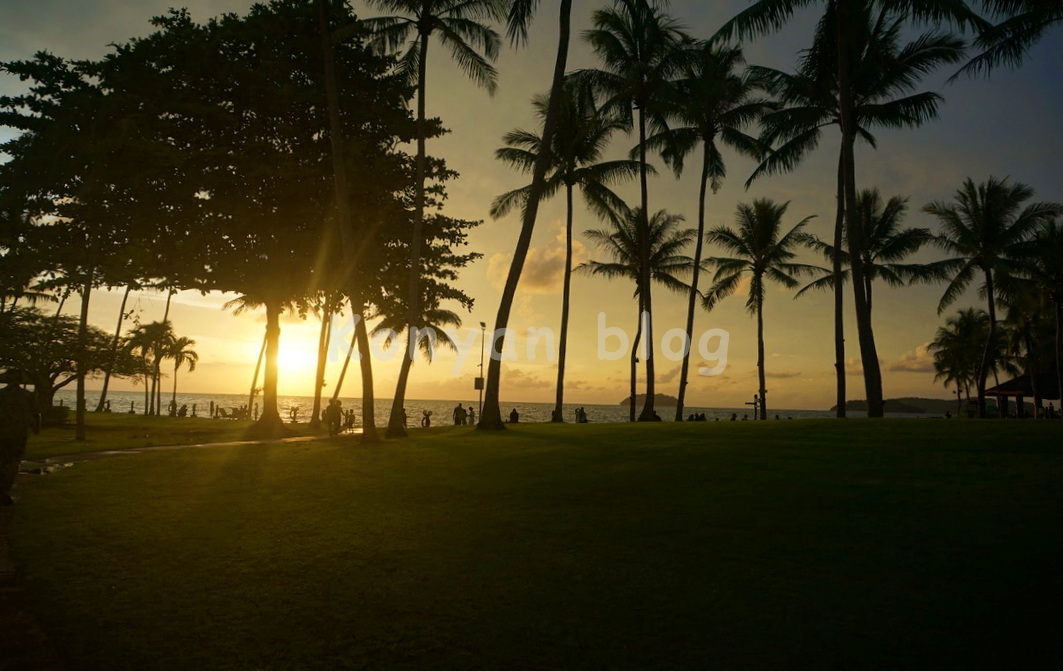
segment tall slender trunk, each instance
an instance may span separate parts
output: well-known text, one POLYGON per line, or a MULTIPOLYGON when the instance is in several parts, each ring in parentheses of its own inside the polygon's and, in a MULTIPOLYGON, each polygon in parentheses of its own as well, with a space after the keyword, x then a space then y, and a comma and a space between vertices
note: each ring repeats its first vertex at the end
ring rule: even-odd
POLYGON ((262 412, 257 422, 257 426, 261 427, 268 433, 283 424, 279 413, 277 392, 279 372, 278 364, 279 354, 281 301, 271 297, 264 301, 266 309, 266 341, 262 412))
POLYGON ((638 314, 636 332, 633 340, 630 364, 630 397, 629 422, 636 422, 636 414, 637 404, 636 400, 637 390, 636 380, 637 376, 638 352, 642 336, 643 326, 643 304, 640 296, 638 303, 638 314))
MULTIPOLYGON (((350 210, 348 182, 344 154, 344 135, 340 116, 339 99, 325 0, 318 0, 319 29, 322 45, 323 68, 328 108, 337 217, 343 251, 345 267, 354 267, 361 253, 354 235, 353 224, 350 210)), ((363 443, 380 441, 375 426, 374 400, 368 333, 362 318, 363 310, 357 307, 354 297, 360 295, 360 288, 351 282, 351 305, 353 312, 358 318, 355 329, 359 349, 363 383, 363 443)))
POLYGON ((322 305, 322 320, 319 332, 318 353, 315 374, 314 395, 311 425, 316 427, 320 425, 321 404, 327 353, 330 336, 332 304, 327 296, 322 305))
MULTIPOLYGON (((420 326, 421 280, 421 254, 425 197, 426 165, 426 98, 427 54, 429 42, 429 32, 423 32, 420 36, 420 45, 418 63, 417 139, 415 211, 411 234, 410 261, 407 296, 407 331, 405 356, 411 359, 416 356, 416 331, 420 326)), ((393 398, 386 435, 390 437, 406 437, 404 403, 410 367, 406 366, 405 376, 400 373, 393 398)))
POLYGON ((1063 301, 1058 296, 1054 299, 1055 317, 1055 335, 1054 342, 1055 364, 1055 369, 1057 381, 1057 394, 1060 399, 1060 412, 1063 413, 1063 357, 1061 357, 1061 350, 1063 350, 1063 301))
POLYGON ((846 385, 844 323, 844 288, 842 274, 842 251, 844 243, 845 197, 843 164, 839 155, 837 182, 837 204, 834 237, 834 252, 832 260, 832 269, 834 281, 835 360, 837 393, 836 400, 836 417, 846 418, 846 385))
POLYGON ((478 428, 499 430, 505 428, 501 415, 500 400, 501 355, 504 344, 504 331, 507 327, 519 280, 530 246, 545 180, 546 171, 551 159, 550 149, 557 122, 558 110, 567 62, 572 0, 561 0, 559 12, 559 38, 549 102, 541 139, 541 151, 534 165, 532 182, 524 212, 522 225, 494 324, 496 337, 492 337, 492 348, 486 385, 484 403, 478 428))
MULTIPOLYGON (((956 383, 957 387, 956 391, 957 401, 957 418, 962 417, 963 409, 963 405, 962 390, 960 381, 957 379, 956 383)), ((1020 409, 1019 416, 1021 416, 1021 402, 1020 405, 1020 409)))
POLYGON ((648 193, 646 143, 646 123, 643 106, 639 106, 640 196, 641 200, 642 216, 639 221, 639 281, 644 310, 647 316, 645 329, 646 333, 646 395, 643 407, 638 421, 650 421, 654 420, 655 384, 654 349, 652 305, 650 255, 648 193))
POLYGON ((86 411, 85 388, 85 378, 88 372, 86 368, 88 335, 88 319, 90 296, 94 278, 94 272, 90 270, 84 282, 81 292, 81 306, 78 333, 78 356, 76 366, 77 373, 76 388, 76 417, 75 438, 79 441, 86 441, 85 417, 86 411))
POLYGON ((359 359, 362 381, 362 408, 363 424, 362 443, 375 443, 381 440, 375 424, 375 399, 368 330, 363 317, 365 309, 358 309, 353 312, 359 317, 355 327, 355 331, 360 359, 359 359))
POLYGON ((855 161, 854 149, 856 134, 855 103, 852 92, 852 68, 853 58, 850 34, 846 27, 852 23, 851 3, 843 0, 837 3, 837 38, 840 121, 842 132, 841 157, 845 188, 845 210, 850 232, 848 236, 851 274, 856 312, 857 329, 863 368, 868 417, 882 417, 884 412, 881 373, 867 301, 862 263, 864 244, 862 229, 855 223, 859 221, 856 196, 855 161))
MULTIPOLYGON (((989 329, 979 365, 977 381, 977 392, 978 414, 979 418, 987 417, 986 408, 986 390, 992 346, 995 340, 997 327, 996 325, 995 292, 993 277, 991 270, 984 269, 989 321, 989 329)), ((1035 414, 1037 406, 1035 401, 1035 414)))
POLYGON ((407 347, 403 357, 396 385, 396 390, 390 411, 388 426, 385 432, 385 436, 390 438, 394 437, 399 438, 407 436, 404 408, 405 393, 414 358, 417 344, 412 336, 407 337, 407 347))
POLYGON ((562 305, 558 354, 558 363, 555 406, 552 416, 552 422, 564 422, 563 404, 564 400, 564 385, 570 300, 573 248, 572 244, 573 222, 573 186, 569 183, 566 187, 566 253, 563 283, 562 305))
POLYGON ((66 301, 69 295, 69 291, 64 291, 60 297, 57 308, 54 316, 59 316, 62 312, 66 301))
POLYGON ((352 338, 346 356, 333 392, 332 399, 338 399, 346 374, 349 364, 356 346, 356 338, 352 338))
POLYGON ((766 386, 765 363, 764 347, 762 305, 762 299, 757 305, 757 325, 758 347, 758 366, 759 388, 759 411, 761 420, 767 420, 766 399, 766 386))
POLYGON ((676 410, 675 421, 683 421, 684 417, 685 391, 688 383, 689 361, 690 355, 693 348, 693 328, 701 261, 703 250, 705 215, 705 209, 709 176, 709 157, 708 152, 709 140, 703 140, 702 145, 707 149, 703 153, 703 162, 699 192, 699 203, 697 236, 690 292, 688 298, 686 325, 685 324, 686 342, 681 368, 676 410))
POLYGON ((254 400, 256 395, 256 386, 263 360, 265 356, 268 339, 268 335, 264 334, 263 340, 257 360, 249 394, 248 410, 250 412, 254 404, 254 400))
POLYGON ((108 391, 109 383, 117 357, 120 340, 122 324, 125 317, 125 310, 132 285, 127 283, 121 304, 115 333, 112 341, 111 352, 111 356, 106 368, 102 386, 101 394, 96 408, 96 412, 103 412, 106 406, 106 399, 108 391))
MULTIPOLYGON (((162 395, 161 374, 161 362, 162 356, 157 360, 155 373, 156 379, 154 386, 156 393, 155 409, 157 415, 161 415, 161 401, 162 395)), ((167 295, 164 309, 164 313, 162 323, 168 323, 168 317, 171 305, 172 297, 176 294, 176 290, 172 288, 167 288, 167 295)))
POLYGON ((173 376, 172 399, 171 403, 173 407, 176 407, 177 375, 178 377, 179 364, 176 360, 175 363, 174 372, 173 376))

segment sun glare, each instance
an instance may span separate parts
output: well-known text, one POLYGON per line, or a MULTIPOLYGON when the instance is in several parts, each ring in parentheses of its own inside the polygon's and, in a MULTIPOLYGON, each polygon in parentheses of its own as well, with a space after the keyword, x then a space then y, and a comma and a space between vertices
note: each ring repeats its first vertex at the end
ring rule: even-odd
POLYGON ((286 346, 282 344, 278 356, 278 366, 281 373, 294 377, 304 374, 312 375, 314 369, 316 365, 316 358, 315 353, 306 348, 295 345, 286 346))

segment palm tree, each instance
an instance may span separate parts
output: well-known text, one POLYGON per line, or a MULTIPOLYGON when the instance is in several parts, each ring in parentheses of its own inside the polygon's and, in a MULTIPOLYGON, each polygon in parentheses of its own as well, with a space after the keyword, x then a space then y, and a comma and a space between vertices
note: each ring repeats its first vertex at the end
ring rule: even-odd
POLYGON ((1055 329, 1053 350, 1058 389, 1063 389, 1063 225, 1060 221, 1043 222, 1036 230, 1031 240, 1020 249, 1020 256, 1023 262, 1023 273, 1036 283, 1052 306, 1055 329))
POLYGON ((760 419, 767 420, 763 325, 763 310, 766 282, 770 280, 789 288, 800 286, 796 276, 813 273, 815 268, 809 265, 793 263, 796 248, 804 244, 803 228, 815 215, 807 217, 782 234, 782 220, 790 203, 777 204, 768 199, 755 199, 752 204, 739 204, 737 211, 736 229, 723 226, 710 230, 706 237, 708 242, 716 244, 736 256, 709 258, 710 262, 716 266, 713 283, 703 298, 704 307, 710 310, 722 299, 734 293, 739 287, 744 276, 750 276, 749 292, 746 304, 747 311, 757 318, 759 392, 758 394, 760 419))
MULTIPOLYGON (((266 322, 264 342, 264 353, 265 369, 263 379, 263 397, 262 412, 256 423, 255 435, 272 436, 277 433, 283 424, 277 404, 277 389, 279 373, 278 359, 280 343, 280 317, 283 310, 291 308, 291 302, 279 299, 272 294, 261 297, 249 294, 245 294, 224 304, 224 309, 232 309, 234 314, 238 315, 248 310, 264 307, 266 311, 266 322)), ((252 399, 254 395, 254 381, 252 387, 252 399)))
MULTIPOLYGON (((690 289, 678 276, 691 271, 693 260, 682 252, 697 234, 696 229, 679 229, 684 217, 660 210, 649 219, 649 251, 645 254, 640 248, 642 238, 640 227, 645 218, 639 210, 624 207, 608 217, 612 229, 585 230, 584 235, 612 258, 609 262, 591 261, 580 265, 577 270, 610 278, 625 278, 635 282, 634 295, 638 306, 636 335, 632 344, 630 380, 630 421, 636 421, 636 391, 637 353, 647 319, 641 279, 645 274, 641 265, 645 258, 649 264, 648 274, 656 282, 679 294, 690 289)), ((641 414, 638 421, 647 421, 654 418, 641 414)), ((652 348, 652 343, 647 334, 647 354, 652 348)))
POLYGON ((179 369, 183 366, 187 366, 189 372, 193 372, 199 359, 198 354, 193 348, 196 345, 195 340, 182 336, 174 339, 169 348, 166 357, 174 360, 173 394, 171 403, 176 407, 177 375, 179 369))
MULTIPOLYGON (((524 208, 521 228, 496 315, 491 343, 491 349, 483 405, 478 428, 488 430, 501 430, 505 428, 500 406, 501 361, 505 334, 523 267, 529 252, 540 201, 545 184, 566 69, 571 27, 571 12, 572 0, 561 0, 559 4, 559 34, 547 113, 544 120, 541 136, 542 147, 532 172, 532 181, 524 208)), ((539 0, 512 0, 508 17, 508 34, 513 42, 525 42, 529 25, 539 0)))
MULTIPOLYGON (((501 41, 496 31, 480 22, 486 20, 504 20, 506 16, 506 3, 496 0, 367 0, 368 4, 400 14, 370 19, 365 23, 375 35, 372 44, 382 51, 393 52, 406 45, 399 61, 399 72, 417 87, 417 139, 415 208, 411 234, 407 300, 409 312, 407 332, 407 352, 414 338, 415 318, 420 313, 421 287, 421 251, 424 227, 425 189, 427 162, 425 145, 428 132, 426 113, 427 61, 430 38, 434 32, 466 75, 493 95, 496 88, 496 71, 490 63, 497 58, 501 41)), ((399 376, 389 420, 388 435, 395 436, 405 435, 400 411, 404 403, 406 378, 399 376)))
POLYGON ((1046 31, 1055 24, 1063 23, 1063 0, 983 0, 981 4, 1002 21, 997 25, 983 25, 974 44, 983 51, 963 67, 953 78, 965 74, 990 73, 993 68, 1001 65, 1016 66, 1021 64, 1031 47, 1041 39, 1046 31))
POLYGON ((978 368, 982 356, 989 319, 985 311, 975 308, 966 308, 947 318, 945 326, 938 328, 935 338, 930 342, 930 349, 933 353, 936 374, 934 380, 943 380, 945 385, 956 384, 957 414, 963 413, 962 392, 966 391, 967 400, 969 401, 971 384, 977 384, 978 368))
MULTIPOLYGON (((574 190, 578 185, 589 206, 599 212, 620 206, 622 201, 606 185, 638 174, 639 163, 628 160, 600 161, 612 133, 623 128, 621 123, 604 115, 597 109, 592 92, 574 79, 568 79, 564 88, 559 105, 559 117, 551 151, 551 162, 541 197, 549 198, 564 188, 566 200, 566 258, 564 274, 555 407, 552 414, 552 422, 563 422, 564 381, 571 282, 574 190)), ((542 136, 522 130, 513 130, 504 137, 507 146, 496 151, 496 157, 525 172, 532 170, 541 151, 542 136)), ((530 189, 530 185, 502 194, 492 203, 491 214, 494 218, 503 217, 516 206, 526 203, 530 189)), ((543 120, 548 112, 549 101, 544 95, 534 100, 537 116, 543 120)))
MULTIPOLYGON (((873 281, 879 278, 892 287, 900 287, 920 281, 927 281, 940 278, 941 270, 938 263, 924 264, 900 263, 904 259, 917 252, 932 241, 933 237, 928 228, 902 228, 902 221, 907 211, 907 199, 895 196, 884 202, 877 188, 860 191, 858 198, 859 223, 864 241, 862 264, 865 272, 865 292, 870 312, 873 307, 873 281)), ((849 266, 848 253, 843 249, 837 249, 813 236, 809 236, 809 245, 829 259, 839 258, 843 266, 849 266)), ((804 287, 797 295, 801 295, 810 290, 833 289, 836 275, 832 272, 804 287)), ((840 272, 843 282, 848 280, 848 268, 840 272)))
MULTIPOLYGON (((635 210, 648 218, 647 153, 648 125, 663 128, 662 107, 670 82, 682 72, 682 68, 689 57, 690 38, 685 35, 677 22, 648 0, 615 0, 612 8, 597 10, 593 16, 593 27, 582 34, 601 61, 604 69, 586 71, 580 75, 594 82, 595 87, 606 97, 606 108, 616 113, 631 126, 637 126, 638 142, 637 149, 640 166, 640 207, 635 210)), ((640 243, 638 249, 644 256, 639 265, 642 275, 639 279, 644 310, 647 314, 646 337, 651 346, 646 348, 646 398, 640 419, 649 420, 654 417, 654 373, 651 269, 648 256, 650 249, 648 219, 639 224, 640 243)))
MULTIPOLYGON (((423 310, 418 321, 417 347, 427 362, 432 363, 438 346, 442 346, 453 351, 457 351, 457 346, 446 332, 445 327, 459 328, 463 322, 457 313, 437 307, 429 307, 423 310)), ((391 347, 398 331, 407 328, 405 311, 391 315, 385 315, 374 328, 371 333, 372 336, 383 336, 383 345, 385 349, 391 347)), ((408 378, 414 360, 407 351, 403 353, 399 376, 408 378)), ((405 416, 405 409, 399 406, 400 422, 405 416)))
MULTIPOLYGON (((842 132, 837 179, 838 196, 833 248, 840 251, 847 246, 851 255, 861 259, 864 240, 860 234, 843 237, 844 221, 859 219, 855 178, 848 167, 856 137, 862 138, 873 147, 877 145, 870 127, 916 127, 936 117, 941 97, 933 92, 910 94, 921 77, 943 64, 958 62, 962 55, 963 42, 951 35, 929 32, 902 47, 899 42, 904 15, 884 8, 876 17, 866 1, 849 20, 845 38, 855 57, 851 63, 838 57, 839 13, 832 2, 819 23, 812 47, 803 53, 796 75, 765 68, 750 68, 767 81, 770 88, 788 107, 763 118, 765 129, 762 141, 780 144, 752 175, 746 186, 760 175, 792 170, 819 143, 824 128, 836 124, 842 132), (847 87, 842 88, 841 62, 850 72, 847 87)), ((882 416, 882 386, 876 346, 870 316, 863 268, 859 264, 851 271, 860 279, 854 288, 861 355, 870 416, 882 416)), ((838 417, 845 415, 846 392, 842 281, 835 281, 835 357, 838 417)), ((835 278, 840 278, 842 262, 840 255, 832 258, 835 278)))
POLYGON ((1037 378, 1043 365, 1047 363, 1045 346, 1052 338, 1049 331, 1051 327, 1049 313, 1045 308, 1048 296, 1036 282, 1018 278, 1010 278, 1001 289, 1002 302, 1006 308, 1006 314, 1002 324, 1002 338, 1008 357, 1009 373, 1017 375, 1021 372, 1011 362, 1020 362, 1029 380, 1034 401, 1034 419, 1039 417, 1041 396, 1037 383, 1037 378))
POLYGON ((748 72, 735 72, 745 63, 741 48, 716 46, 710 43, 700 43, 684 68, 681 79, 674 83, 674 97, 668 100, 667 116, 670 125, 668 129, 647 139, 648 146, 659 150, 678 178, 684 170, 684 159, 700 145, 702 149, 697 235, 685 330, 687 345, 682 361, 675 419, 680 422, 683 417, 695 312, 703 247, 707 190, 710 186, 714 195, 721 187, 727 170, 717 141, 749 156, 759 157, 763 146, 756 140, 743 132, 744 128, 775 106, 755 95, 763 87, 759 79, 748 72))
MULTIPOLYGON (((159 388, 161 380, 161 361, 166 358, 175 339, 172 324, 168 321, 137 325, 130 334, 129 345, 132 349, 139 351, 142 358, 150 364, 151 374, 151 381, 150 400, 146 405, 146 414, 155 415, 161 414, 161 409, 156 401, 156 392, 159 388)), ((145 380, 146 391, 148 385, 145 380)))
POLYGON ((983 281, 980 291, 987 301, 989 323, 977 380, 979 417, 986 417, 985 391, 990 362, 991 346, 996 336, 997 275, 1021 274, 1022 265, 1016 257, 1021 255, 1023 243, 1030 238, 1038 226, 1048 222, 1063 213, 1063 205, 1045 202, 1022 205, 1035 195, 1031 187, 1021 183, 1009 184, 1007 179, 991 178, 977 186, 969 177, 955 194, 954 203, 933 202, 922 209, 939 220, 941 232, 934 240, 937 245, 954 257, 942 263, 942 268, 951 275, 951 280, 939 303, 939 314, 959 298, 979 274, 983 281))

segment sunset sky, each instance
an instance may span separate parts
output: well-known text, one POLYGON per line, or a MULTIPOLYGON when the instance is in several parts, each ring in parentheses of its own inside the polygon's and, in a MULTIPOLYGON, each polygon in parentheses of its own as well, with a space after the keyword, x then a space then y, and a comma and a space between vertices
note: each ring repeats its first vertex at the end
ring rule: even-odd
MULTIPOLYGON (((860 145, 857 155, 857 187, 877 187, 884 195, 909 197, 908 226, 936 228, 936 222, 919 210, 931 200, 949 200, 965 178, 1009 177, 1034 187, 1036 200, 1063 201, 1063 137, 1058 120, 1063 103, 1063 30, 1056 29, 1032 52, 1023 70, 997 70, 990 79, 965 79, 946 86, 951 70, 936 74, 916 90, 935 90, 946 97, 938 120, 916 130, 877 132, 879 150, 860 145)), ((440 117, 452 133, 429 144, 429 153, 444 158, 462 177, 451 184, 447 212, 453 216, 484 221, 469 240, 485 258, 465 270, 460 283, 476 302, 458 336, 462 354, 443 353, 430 365, 417 361, 407 396, 425 399, 471 399, 480 356, 480 321, 491 329, 519 226, 517 214, 493 222, 487 212, 493 198, 530 180, 494 160, 503 134, 514 127, 538 131, 529 100, 548 86, 556 42, 556 2, 543 2, 526 49, 506 49, 498 61, 499 89, 493 98, 464 78, 436 41, 429 47, 428 115, 440 117)), ((73 58, 102 57, 110 44, 150 32, 149 19, 177 3, 201 21, 225 11, 245 12, 249 0, 34 0, 0 0, 0 60, 30 58, 38 49, 73 58)), ((772 288, 764 307, 769 401, 771 408, 827 409, 834 403, 832 297, 821 293, 794 300, 792 291, 772 288)), ((562 198, 544 203, 511 322, 517 360, 503 364, 502 401, 552 401, 556 366, 542 347, 530 358, 524 335, 529 327, 558 330, 564 249, 562 198)), ((230 297, 186 292, 175 296, 171 316, 177 334, 195 339, 200 361, 195 373, 182 373, 181 390, 204 392, 247 392, 262 336, 264 314, 234 316, 221 307, 230 297)), ((628 394, 628 357, 612 361, 598 359, 598 318, 633 335, 636 317, 631 284, 575 276, 565 400, 575 403, 617 403, 628 394)), ((936 383, 925 347, 944 318, 936 313, 943 284, 902 289, 876 286, 874 321, 887 398, 912 395, 946 398, 949 392, 936 383)), ((835 131, 795 173, 763 179, 744 191, 753 162, 725 150, 729 176, 720 192, 709 197, 706 227, 733 223, 736 204, 761 197, 790 202, 785 226, 815 214, 809 230, 829 240, 833 224, 837 135, 835 131)), ((729 332, 727 370, 716 377, 691 376, 688 405, 738 407, 756 392, 756 330, 738 294, 696 317, 695 337, 712 328, 729 332)), ((310 394, 318 325, 289 316, 282 324, 281 394, 310 394)), ((748 63, 792 70, 798 51, 809 44, 818 8, 800 13, 788 29, 745 46, 748 63)), ((689 226, 696 227, 698 176, 694 167, 679 181, 654 157, 661 174, 650 182, 650 209, 685 214, 689 226)), ((683 326, 686 299, 655 291, 658 391, 675 395, 680 362, 667 360, 659 346, 662 333, 683 326)), ((708 37, 748 2, 673 1, 669 10, 697 37, 708 37)), ((575 37, 570 54, 570 70, 597 65, 578 35, 603 2, 574 2, 575 37)), ((96 293, 92 300, 92 321, 109 332, 114 329, 121 294, 96 293)), ((864 397, 854 321, 847 321, 850 399, 864 397)), ((165 296, 151 292, 133 296, 142 321, 162 319, 165 296)), ((390 398, 399 364, 395 359, 375 363, 377 396, 390 398)), ((576 262, 605 258, 577 233, 576 262)), ((327 381, 335 382, 347 345, 334 346, 327 381)), ((602 226, 579 206, 576 231, 602 226)), ((14 77, 0 75, 0 93, 18 93, 21 85, 14 77)), ((617 134, 613 154, 624 155, 635 140, 617 134)), ((637 203, 637 181, 617 189, 632 205, 637 203)), ((973 290, 949 311, 984 303, 973 290)), ((346 395, 357 394, 357 373, 345 383, 346 395)), ((358 14, 368 18, 379 13, 356 1, 358 14)), ((345 336, 350 333, 349 318, 337 326, 345 336)), ((802 261, 822 263, 809 253, 802 261)), ((917 258, 938 258, 936 250, 917 258)), ((76 315, 76 301, 64 308, 76 315)), ((693 356, 694 371, 703 360, 693 356)))

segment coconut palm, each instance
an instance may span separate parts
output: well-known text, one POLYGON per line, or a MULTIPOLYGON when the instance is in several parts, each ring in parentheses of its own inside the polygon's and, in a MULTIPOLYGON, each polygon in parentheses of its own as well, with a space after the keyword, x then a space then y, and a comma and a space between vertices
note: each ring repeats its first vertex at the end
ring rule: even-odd
POLYGON ((1019 66, 1033 45, 1037 43, 1051 26, 1063 23, 1063 0, 983 0, 981 4, 1001 23, 982 26, 974 45, 983 51, 968 63, 954 77, 966 74, 990 73, 995 66, 1019 66))
MULTIPOLYGON (((645 253, 639 248, 642 240, 641 222, 646 220, 638 210, 625 207, 609 216, 610 229, 596 229, 583 232, 587 238, 610 256, 612 260, 607 262, 591 261, 580 265, 577 270, 593 275, 633 280, 635 284, 634 295, 638 306, 636 334, 632 344, 630 380, 630 421, 636 421, 636 387, 637 355, 646 319, 641 278, 645 275, 641 263, 649 263, 648 273, 655 282, 677 293, 687 292, 690 288, 679 277, 691 271, 693 260, 682 252, 697 234, 696 229, 679 229, 684 217, 660 210, 649 219, 649 250, 645 253)), ((652 342, 647 333, 647 354, 652 348, 652 342)), ((639 421, 653 419, 652 414, 649 418, 639 415, 639 421)))
POLYGON ((1040 202, 1022 206, 1035 195, 1031 187, 1021 183, 1008 184, 1008 179, 990 178, 977 186, 969 177, 956 193, 953 203, 933 202, 922 209, 938 219, 942 231, 933 239, 939 247, 954 257, 942 262, 942 269, 952 277, 938 305, 939 314, 958 299, 973 281, 980 277, 983 281, 979 292, 986 297, 989 323, 977 380, 979 417, 985 417, 985 387, 990 368, 991 348, 996 336, 996 304, 998 297, 996 286, 999 275, 1021 274, 1022 246, 1033 234, 1037 227, 1063 214, 1063 204, 1040 202))
MULTIPOLYGON (((481 22, 506 19, 506 3, 499 0, 367 0, 368 4, 397 14, 369 19, 364 23, 374 35, 371 44, 381 51, 392 52, 404 49, 398 61, 399 73, 417 88, 417 125, 416 186, 413 221, 410 233, 409 274, 407 300, 410 315, 408 319, 408 347, 413 338, 414 318, 420 312, 421 289, 421 251, 423 239, 427 161, 425 144, 428 132, 428 123, 426 115, 427 61, 431 35, 436 34, 465 74, 492 95, 496 88, 497 72, 491 64, 498 56, 501 40, 497 31, 481 22)), ((396 388, 388 427, 389 435, 398 436, 405 434, 400 411, 404 402, 405 387, 400 384, 396 388)))
MULTIPOLYGON (((549 198, 563 189, 566 197, 566 258, 563 281, 562 305, 555 406, 552 416, 554 422, 563 422, 564 381, 571 282, 574 190, 578 186, 589 206, 602 213, 623 203, 607 185, 638 174, 639 163, 629 160, 600 161, 611 136, 624 125, 598 111, 591 89, 570 78, 563 89, 560 101, 557 128, 553 138, 549 171, 545 181, 542 198, 549 198)), ((541 136, 527 131, 513 130, 504 137, 507 146, 496 151, 496 157, 525 172, 533 170, 542 146, 541 136)), ((526 203, 531 185, 505 193, 494 200, 490 214, 496 218, 504 216, 516 206, 526 203)), ((548 112, 549 101, 544 95, 534 100, 537 116, 543 120, 548 112)))
POLYGON ((1006 309, 1005 317, 1001 324, 1002 340, 1008 356, 1008 373, 1016 375, 1022 373, 1014 363, 1020 363, 1029 380, 1034 401, 1034 418, 1039 417, 1041 396, 1037 381, 1038 375, 1050 359, 1052 335, 1052 317, 1048 307, 1049 297, 1036 282, 1020 278, 1009 278, 1001 289, 1002 303, 1006 309))
MULTIPOLYGON (((845 169, 857 136, 876 147, 872 127, 916 127, 936 117, 941 97, 933 92, 911 93, 922 77, 941 65, 960 61, 964 42, 951 35, 928 31, 902 47, 900 40, 904 14, 886 9, 875 12, 869 3, 856 3, 859 9, 850 16, 846 39, 855 54, 847 88, 843 90, 837 47, 839 17, 832 3, 818 25, 812 47, 804 52, 795 75, 766 68, 750 68, 766 81, 785 108, 764 117, 763 142, 779 145, 751 176, 747 185, 761 175, 793 170, 806 154, 818 146, 824 128, 837 125, 843 134, 838 166, 838 192, 833 249, 848 248, 850 254, 862 259, 863 234, 842 237, 844 221, 859 218, 855 181, 845 169), (852 130, 848 133, 842 119, 852 118, 852 130), (851 105, 851 114, 846 115, 846 103, 851 105)), ((852 271, 860 280, 854 288, 862 363, 870 416, 881 416, 881 377, 866 291, 868 282, 859 263, 852 271)), ((844 416, 846 391, 842 283, 835 280, 835 359, 839 416, 844 416)), ((841 275, 842 258, 832 258, 835 278, 841 275)))
MULTIPOLYGON (((615 0, 612 7, 594 11, 593 27, 582 34, 601 62, 603 68, 584 71, 578 76, 594 82, 594 86, 606 99, 605 107, 614 112, 637 130, 638 143, 635 150, 642 168, 640 172, 640 207, 636 210, 648 217, 647 144, 650 128, 664 128, 663 105, 670 82, 681 74, 682 67, 690 55, 690 38, 684 34, 679 23, 648 0, 615 0)), ((648 257, 639 264, 643 273, 641 295, 647 317, 646 334, 648 342, 653 343, 653 323, 652 286, 648 257)), ((646 396, 640 419, 648 420, 654 417, 654 363, 653 348, 648 346, 646 360, 646 396)), ((649 220, 641 222, 639 229, 641 254, 649 253, 649 220)))
MULTIPOLYGON (((156 392, 159 388, 161 380, 161 362, 167 356, 176 338, 170 321, 164 321, 138 325, 131 331, 128 344, 131 349, 138 352, 143 359, 150 364, 151 376, 150 400, 146 401, 147 415, 157 415, 161 413, 160 403, 156 403, 156 392)), ((147 391, 148 384, 146 379, 145 386, 147 391)))
POLYGON ((648 147, 660 150, 664 159, 673 169, 677 177, 682 174, 686 157, 698 147, 702 147, 697 235, 685 330, 687 345, 682 361, 675 419, 680 422, 684 416, 684 405, 695 312, 704 239, 706 198, 708 187, 715 194, 721 188, 726 168, 719 144, 725 145, 741 153, 759 158, 763 150, 760 142, 743 132, 744 128, 772 109, 774 105, 756 96, 763 86, 760 80, 748 72, 737 72, 745 60, 739 47, 720 47, 706 42, 696 46, 690 59, 684 66, 681 78, 675 82, 666 110, 669 128, 647 139, 648 147))
POLYGON ((796 249, 805 244, 804 227, 814 216, 805 217, 784 234, 782 221, 790 202, 778 204, 768 199, 756 199, 750 204, 738 204, 736 220, 737 228, 721 226, 710 230, 706 236, 708 242, 718 245, 735 256, 708 258, 716 268, 712 285, 704 296, 703 306, 710 310, 722 299, 734 293, 740 286, 744 277, 750 277, 748 297, 746 303, 747 311, 757 318, 759 397, 760 420, 767 420, 763 324, 763 311, 766 282, 771 281, 794 289, 800 284, 795 277, 812 273, 816 270, 814 266, 792 263, 796 249))
POLYGON ((945 326, 939 327, 934 339, 930 342, 930 350, 933 354, 935 371, 935 381, 942 380, 947 387, 952 384, 956 384, 957 414, 963 414, 963 391, 969 401, 971 384, 977 384, 978 369, 985 343, 985 334, 988 330, 988 315, 982 310, 975 308, 966 308, 947 318, 945 326))
POLYGON ((1053 349, 1058 389, 1063 389, 1063 225, 1060 221, 1044 222, 1038 227, 1029 243, 1021 246, 1019 253, 1023 263, 1023 274, 1030 278, 1040 289, 1052 308, 1055 329, 1053 349))
POLYGON ((196 345, 195 340, 182 336, 174 339, 167 352, 167 358, 174 359, 174 367, 172 405, 176 406, 177 374, 180 368, 186 366, 189 372, 194 372, 199 359, 198 353, 192 348, 196 345))
MULTIPOLYGON (((559 4, 559 22, 558 41, 547 112, 542 127, 540 151, 532 171, 532 180, 523 212, 521 228, 499 304, 494 325, 483 405, 478 428, 493 430, 505 429, 500 406, 501 361, 505 334, 523 267, 529 252, 540 200, 545 184, 566 69, 571 27, 571 14, 572 0, 561 0, 559 4)), ((513 42, 526 42, 528 27, 539 4, 539 0, 512 0, 508 16, 508 34, 513 42)))
MULTIPOLYGON (((905 263, 900 262, 917 252, 932 241, 933 237, 929 230, 924 228, 902 228, 902 222, 907 210, 907 199, 895 196, 884 202, 877 188, 860 191, 858 198, 859 223, 863 231, 864 245, 862 263, 864 269, 865 287, 869 312, 873 307, 873 282, 878 279, 893 287, 899 287, 922 281, 929 281, 940 277, 942 270, 938 263, 925 264, 905 263)), ((829 259, 839 258, 845 268, 841 273, 843 282, 848 280, 849 257, 846 251, 823 242, 814 236, 809 236, 809 245, 829 259)), ((798 297, 810 290, 833 289, 836 275, 832 272, 811 283, 797 293, 798 297)))

